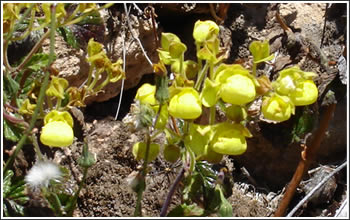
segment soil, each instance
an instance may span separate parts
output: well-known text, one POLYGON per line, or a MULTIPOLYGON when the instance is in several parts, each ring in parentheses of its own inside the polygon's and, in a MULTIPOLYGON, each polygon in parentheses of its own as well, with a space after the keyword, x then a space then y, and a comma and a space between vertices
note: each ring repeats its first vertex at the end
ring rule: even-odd
MULTIPOLYGON (((220 25, 222 46, 226 48, 228 57, 225 63, 242 62, 246 65, 250 58, 249 43, 255 40, 269 40, 272 53, 278 52, 274 70, 268 71, 272 80, 282 68, 297 64, 305 71, 315 71, 319 76, 316 81, 319 88, 335 85, 344 89, 336 93, 339 107, 334 116, 335 122, 330 126, 328 135, 325 140, 326 146, 311 168, 315 171, 323 169, 333 169, 347 159, 346 128, 346 85, 340 81, 345 76, 338 74, 338 65, 330 66, 331 71, 326 71, 317 59, 313 59, 302 49, 294 53, 287 48, 286 35, 276 19, 275 14, 278 8, 287 25, 297 34, 313 41, 317 45, 323 42, 322 51, 330 61, 338 62, 347 43, 346 28, 346 4, 335 3, 329 6, 326 18, 324 16, 326 8, 326 3, 303 3, 302 7, 299 3, 278 4, 272 3, 240 4, 230 4, 224 23, 220 25), (326 19, 325 33, 322 28, 326 19)), ((79 121, 75 119, 75 131, 76 139, 71 147, 64 149, 51 149, 41 146, 48 156, 71 171, 71 178, 66 184, 68 188, 75 188, 82 176, 82 171, 76 161, 81 155, 84 136, 88 141, 89 149, 96 157, 97 163, 89 169, 86 185, 81 192, 78 201, 78 206, 74 213, 74 217, 126 217, 133 216, 136 204, 136 194, 129 186, 128 179, 140 169, 141 162, 135 160, 131 152, 133 144, 144 139, 144 133, 130 131, 128 125, 123 122, 123 118, 127 117, 137 89, 143 82, 153 82, 153 74, 143 75, 140 82, 133 88, 124 91, 121 112, 117 120, 113 120, 119 99, 119 95, 104 102, 95 102, 82 109, 84 118, 85 130, 79 121)), ((270 217, 275 212, 282 197, 284 190, 292 176, 300 157, 300 144, 291 144, 285 140, 282 131, 290 131, 291 123, 272 124, 259 120, 258 116, 250 128, 254 137, 248 140, 248 151, 242 156, 225 156, 219 165, 227 167, 233 181, 232 194, 227 200, 232 204, 234 217, 270 217)), ((209 4, 154 4, 159 29, 177 34, 188 47, 185 59, 194 59, 195 51, 192 35, 194 21, 208 19, 215 20, 210 12, 209 4)), ((171 185, 182 167, 180 163, 173 164, 166 162, 160 154, 156 160, 150 163, 150 172, 146 179, 146 189, 143 195, 142 206, 142 216, 158 217, 171 185)), ((344 168, 330 184, 327 197, 319 197, 320 202, 306 204, 293 216, 323 217, 333 216, 346 197, 347 175, 344 168)), ((305 189, 300 185, 289 207, 292 209, 305 195, 305 189)), ((32 154, 23 159, 25 164, 17 162, 18 171, 28 169, 34 158, 32 154)), ((171 201, 170 210, 181 203, 181 183, 171 201)), ((318 119, 322 117, 323 106, 320 98, 316 106, 318 119)), ((270 65, 261 65, 258 70, 260 74, 269 70, 270 65)), ((50 212, 32 213, 33 216, 49 216, 50 212)), ((310 173, 303 181, 304 185, 314 177, 310 173)), ((163 144, 165 139, 161 136, 157 141, 163 144)), ((137 4, 142 10, 147 4, 137 4)), ((137 16, 137 11, 133 9, 131 13, 137 16)), ((123 13, 122 7, 114 8, 123 13)))

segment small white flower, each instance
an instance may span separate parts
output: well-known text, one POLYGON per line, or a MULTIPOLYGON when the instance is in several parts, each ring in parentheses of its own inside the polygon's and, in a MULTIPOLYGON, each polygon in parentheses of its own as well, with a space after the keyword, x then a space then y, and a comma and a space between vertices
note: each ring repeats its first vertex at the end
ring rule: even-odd
POLYGON ((59 178, 61 178, 62 174, 57 164, 54 163, 49 161, 39 161, 32 167, 25 177, 25 181, 27 184, 33 188, 49 187, 48 186, 51 180, 55 181, 59 181, 59 178))

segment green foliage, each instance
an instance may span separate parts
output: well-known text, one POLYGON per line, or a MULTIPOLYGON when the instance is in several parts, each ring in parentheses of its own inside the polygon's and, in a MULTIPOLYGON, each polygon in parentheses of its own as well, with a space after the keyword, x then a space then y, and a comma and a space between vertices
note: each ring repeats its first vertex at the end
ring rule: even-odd
POLYGON ((25 214, 25 209, 24 207, 25 203, 29 201, 29 197, 26 195, 25 190, 25 184, 24 180, 18 180, 14 182, 13 181, 13 176, 14 174, 12 170, 8 170, 4 175, 3 186, 3 206, 4 216, 7 217, 24 216, 25 214))

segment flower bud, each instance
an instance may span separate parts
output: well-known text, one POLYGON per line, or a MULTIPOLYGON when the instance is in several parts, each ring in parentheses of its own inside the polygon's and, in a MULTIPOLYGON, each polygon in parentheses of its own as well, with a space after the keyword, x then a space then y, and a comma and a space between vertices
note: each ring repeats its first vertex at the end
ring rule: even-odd
MULTIPOLYGON (((146 147, 147 147, 145 142, 136 142, 133 147, 132 152, 136 160, 146 159, 145 158, 146 151, 146 147)), ((155 160, 159 152, 160 148, 159 144, 151 143, 149 147, 148 160, 148 161, 152 161, 155 160)))
POLYGON ((164 147, 163 156, 164 154, 164 159, 172 163, 176 162, 179 159, 180 155, 180 148, 177 146, 173 144, 169 144, 164 147))
POLYGON ((168 109, 170 115, 177 118, 188 119, 193 119, 197 118, 201 115, 202 111, 202 105, 198 92, 194 89, 190 87, 186 87, 188 88, 184 88, 178 93, 171 98, 168 109))

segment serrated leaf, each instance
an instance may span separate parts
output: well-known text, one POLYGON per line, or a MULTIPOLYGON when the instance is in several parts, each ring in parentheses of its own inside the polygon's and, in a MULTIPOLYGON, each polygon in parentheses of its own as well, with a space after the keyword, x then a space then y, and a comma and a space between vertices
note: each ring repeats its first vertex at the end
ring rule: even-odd
POLYGON ((27 68, 33 71, 34 72, 41 70, 43 68, 48 66, 49 62, 49 55, 44 53, 35 53, 30 60, 25 66, 25 68, 27 68))
POLYGON ((3 184, 3 196, 6 197, 9 192, 10 194, 11 188, 11 178, 12 178, 14 174, 12 170, 7 170, 4 177, 3 184))

